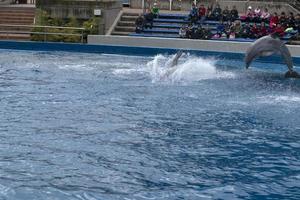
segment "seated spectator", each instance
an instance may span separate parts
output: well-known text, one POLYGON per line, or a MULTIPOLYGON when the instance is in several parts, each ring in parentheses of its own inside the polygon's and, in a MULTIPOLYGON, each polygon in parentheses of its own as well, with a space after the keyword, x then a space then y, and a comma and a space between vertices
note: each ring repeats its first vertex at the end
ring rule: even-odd
POLYGON ((232 23, 233 22, 229 21, 225 24, 225 30, 224 30, 227 37, 228 39, 231 31, 232 23))
POLYGON ((198 19, 198 12, 197 8, 195 4, 192 4, 192 6, 189 16, 189 21, 194 24, 195 23, 197 23, 198 19))
POLYGON ((247 22, 252 22, 254 17, 254 13, 251 6, 249 6, 246 13, 245 20, 247 22))
POLYGON ((206 13, 206 19, 207 19, 211 20, 211 18, 210 18, 212 14, 213 6, 211 5, 209 6, 208 7, 206 13))
POLYGON ((260 17, 261 19, 261 21, 266 22, 268 22, 271 16, 270 13, 269 13, 267 8, 265 8, 260 17))
POLYGON ((295 25, 295 18, 293 13, 291 11, 287 19, 287 27, 294 27, 295 25))
POLYGON ((223 22, 223 20, 220 20, 219 24, 217 25, 216 30, 216 32, 217 30, 216 35, 218 35, 220 38, 224 32, 225 34, 225 26, 223 22))
POLYGON ((254 23, 251 28, 250 38, 254 39, 259 38, 259 27, 257 27, 256 23, 254 23))
POLYGON ((275 33, 279 35, 279 37, 283 37, 285 33, 284 34, 285 29, 280 23, 278 24, 277 25, 273 31, 272 33, 275 33))
POLYGON ((221 19, 222 15, 222 10, 219 5, 220 4, 216 4, 216 6, 212 12, 211 17, 209 17, 213 20, 219 21, 221 19))
POLYGON ((230 35, 234 35, 236 37, 240 37, 241 29, 242 31, 241 22, 237 20, 238 21, 233 22, 230 29, 230 35))
POLYGON ((153 21, 155 17, 153 13, 151 12, 149 12, 145 14, 144 17, 145 21, 144 19, 144 26, 145 28, 149 28, 152 29, 153 25, 153 21))
POLYGON ((275 12, 270 18, 270 25, 269 23, 270 28, 276 27, 279 22, 279 18, 277 13, 275 12))
POLYGON ((156 2, 155 1, 151 10, 152 14, 153 12, 154 18, 157 18, 159 14, 159 9, 156 2))
POLYGON ((287 18, 285 12, 282 12, 279 18, 279 23, 282 25, 286 25, 287 23, 287 18))
POLYGON ((199 8, 199 10, 198 15, 201 23, 203 23, 205 21, 206 15, 206 9, 202 3, 199 8))
POLYGON ((249 23, 250 22, 246 22, 241 28, 239 33, 239 37, 246 38, 250 38, 251 36, 251 27, 249 23))
POLYGON ((208 40, 206 39, 211 39, 212 38, 212 34, 210 30, 211 29, 206 28, 208 29, 202 28, 202 35, 201 39, 208 40))
POLYGON ((294 30, 297 30, 299 33, 300 29, 300 14, 297 14, 295 17, 294 26, 294 30))
POLYGON ((184 25, 180 28, 179 33, 180 38, 186 38, 186 34, 188 29, 188 27, 184 25))
POLYGON ((233 6, 232 10, 230 12, 230 19, 228 20, 233 21, 234 21, 238 19, 239 17, 238 12, 236 8, 236 6, 233 6))
POLYGON ((254 10, 254 12, 253 21, 256 22, 260 22, 261 18, 260 19, 261 15, 261 10, 259 6, 254 10))
POLYGON ((222 20, 225 21, 229 20, 230 18, 230 12, 228 6, 226 6, 222 13, 222 20))
POLYGON ((192 23, 190 23, 186 28, 186 38, 191 38, 192 37, 193 27, 192 23))
POLYGON ((141 33, 143 31, 144 27, 145 21, 144 17, 140 14, 139 15, 135 22, 136 30, 135 29, 136 33, 141 33))
POLYGON ((268 30, 266 26, 264 21, 262 21, 259 28, 259 32, 258 37, 262 37, 268 35, 268 30))

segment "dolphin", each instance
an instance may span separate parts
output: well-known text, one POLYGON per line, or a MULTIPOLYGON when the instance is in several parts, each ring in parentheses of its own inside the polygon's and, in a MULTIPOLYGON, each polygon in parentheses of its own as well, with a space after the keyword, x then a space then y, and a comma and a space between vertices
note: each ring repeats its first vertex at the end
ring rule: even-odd
POLYGON ((168 77, 176 71, 178 67, 177 68, 179 58, 182 56, 183 52, 182 50, 179 50, 175 55, 170 62, 169 68, 166 71, 161 78, 162 79, 166 79, 164 78, 168 77))
POLYGON ((283 41, 276 37, 276 34, 272 34, 267 36, 262 37, 257 40, 248 48, 246 52, 245 57, 246 68, 248 69, 252 61, 257 58, 261 56, 269 56, 273 54, 280 54, 283 58, 288 67, 288 71, 285 75, 286 78, 300 78, 299 74, 293 70, 293 63, 291 55, 287 47, 283 41))

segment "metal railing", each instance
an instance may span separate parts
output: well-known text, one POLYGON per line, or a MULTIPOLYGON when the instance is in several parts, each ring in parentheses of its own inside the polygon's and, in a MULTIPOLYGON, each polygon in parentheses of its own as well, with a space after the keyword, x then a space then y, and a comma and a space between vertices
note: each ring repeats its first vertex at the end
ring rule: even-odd
POLYGON ((80 40, 82 44, 84 41, 85 32, 85 28, 71 27, 51 26, 28 25, 5 24, 0 24, 0 34, 6 34, 6 35, 8 39, 10 34, 23 35, 27 34, 31 36, 32 35, 43 35, 43 40, 44 42, 48 41, 46 36, 52 35, 71 36, 76 36, 80 37, 80 40), (54 29, 76 31, 81 32, 79 33, 73 33, 59 32, 49 31, 54 29), (28 28, 28 32, 27 30, 9 30, 9 28, 13 29, 24 29, 28 28), (37 28, 42 30, 36 31, 33 30, 37 28), (2 28, 6 28, 6 30, 2 30, 2 28))

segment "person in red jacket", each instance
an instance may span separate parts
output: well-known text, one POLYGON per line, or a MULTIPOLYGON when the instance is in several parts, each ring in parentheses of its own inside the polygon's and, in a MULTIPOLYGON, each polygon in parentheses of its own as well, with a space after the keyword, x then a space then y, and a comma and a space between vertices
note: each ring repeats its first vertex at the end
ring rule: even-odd
POLYGON ((261 37, 268 35, 268 30, 265 24, 265 22, 261 22, 259 29, 259 32, 258 36, 261 37))
POLYGON ((206 17, 206 9, 203 4, 201 4, 198 10, 198 16, 200 20, 200 23, 203 23, 205 21, 206 17))
POLYGON ((283 37, 285 33, 285 31, 284 33, 285 29, 279 22, 273 32, 274 33, 278 34, 280 36, 278 37, 283 37))
POLYGON ((275 11, 274 14, 271 16, 270 21, 270 28, 276 27, 276 26, 279 22, 279 18, 277 13, 275 11))
POLYGON ((259 37, 259 29, 256 24, 255 22, 251 28, 251 37, 254 39, 259 37))

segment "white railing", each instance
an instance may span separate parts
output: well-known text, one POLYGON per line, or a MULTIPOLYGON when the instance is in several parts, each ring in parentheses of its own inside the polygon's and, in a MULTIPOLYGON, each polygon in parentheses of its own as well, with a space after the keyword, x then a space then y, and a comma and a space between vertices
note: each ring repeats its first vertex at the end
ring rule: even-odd
POLYGON ((80 40, 82 44, 84 42, 85 30, 84 28, 72 27, 51 26, 28 25, 24 25, 6 24, 0 24, 0 28, 4 28, 7 30, 0 30, 0 34, 5 35, 6 35, 8 39, 10 34, 21 35, 26 35, 24 34, 33 35, 43 35, 43 40, 44 42, 48 41, 47 38, 47 36, 52 35, 71 36, 76 36, 80 37, 80 40), (56 32, 49 32, 50 30, 54 30, 52 29, 66 30, 70 30, 81 32, 79 33, 74 33, 56 32), (9 30, 9 28, 24 28, 24 29, 28 28, 30 30, 9 30), (42 30, 36 31, 32 30, 35 28, 39 28, 42 30))

